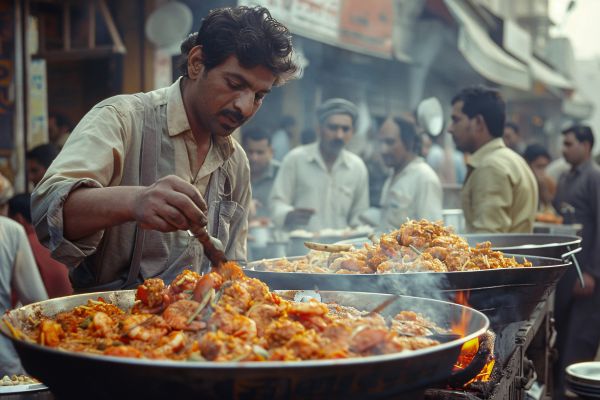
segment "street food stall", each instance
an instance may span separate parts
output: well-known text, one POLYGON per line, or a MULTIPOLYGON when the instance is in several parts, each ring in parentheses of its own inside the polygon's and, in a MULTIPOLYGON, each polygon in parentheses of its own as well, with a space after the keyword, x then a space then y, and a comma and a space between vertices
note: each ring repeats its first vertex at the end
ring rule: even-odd
MULTIPOLYGON (((136 290, 95 293, 48 300, 10 311, 3 317, 2 332, 11 338, 28 372, 42 381, 59 399, 77 397, 84 392, 92 398, 143 396, 147 398, 188 397, 201 392, 205 398, 392 398, 400 396, 437 398, 448 387, 484 391, 506 379, 506 369, 526 359, 515 355, 547 326, 547 297, 560 277, 571 265, 571 261, 537 256, 510 256, 495 250, 487 243, 473 247, 445 227, 424 221, 408 221, 398 232, 411 232, 411 236, 382 235, 379 244, 366 244, 365 249, 402 249, 402 267, 381 258, 382 270, 369 273, 338 273, 316 271, 270 272, 265 264, 278 265, 302 264, 302 258, 265 261, 248 265, 244 270, 220 266, 202 277, 187 270, 169 285, 157 279, 148 280, 136 290), (419 232, 429 232, 429 239, 470 254, 458 264, 431 246, 419 232), (529 327, 521 344, 514 342, 524 326, 529 327), (426 285, 431 291, 414 296, 417 287, 426 285), (448 270, 448 265, 458 266, 465 270, 448 270), (426 268, 445 266, 444 272, 426 268)), ((347 259, 356 250, 353 245, 320 245, 322 266, 333 263, 331 250, 345 249, 347 259)), ((577 237, 564 246, 578 247, 577 237)), ((523 367, 512 372, 525 374, 529 370, 523 367)))

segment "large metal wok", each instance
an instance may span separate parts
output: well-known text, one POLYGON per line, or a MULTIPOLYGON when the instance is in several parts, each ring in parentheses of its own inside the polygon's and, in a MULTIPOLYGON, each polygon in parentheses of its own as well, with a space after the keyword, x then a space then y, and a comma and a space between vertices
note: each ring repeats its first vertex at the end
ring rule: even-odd
MULTIPOLYGON (((526 258, 533 263, 534 267, 441 273, 431 272, 377 274, 353 274, 274 272, 255 270, 262 262, 249 263, 246 269, 246 275, 259 279, 268 284, 272 290, 287 288, 302 290, 312 289, 400 294, 453 301, 459 292, 469 292, 467 300, 470 306, 485 313, 490 318, 493 328, 504 326, 509 323, 527 320, 542 297, 548 294, 572 262, 552 258, 528 256, 526 258)), ((524 257, 516 255, 517 261, 522 262, 524 257)))
MULTIPOLYGON (((61 351, 12 338, 2 323, 2 332, 10 337, 27 371, 47 385, 58 398, 122 398, 161 399, 167 398, 240 399, 322 399, 340 398, 349 399, 383 398, 425 387, 450 377, 462 345, 467 341, 480 336, 488 329, 489 322, 485 315, 472 309, 446 302, 402 296, 383 311, 383 315, 394 315, 401 310, 412 310, 422 313, 446 329, 466 315, 469 322, 466 337, 421 350, 361 358, 292 362, 181 362, 119 358, 61 351)), ((116 291, 112 292, 79 295, 49 300, 10 311, 5 316, 17 327, 22 326, 22 321, 40 314, 51 315, 84 303, 100 295, 110 302, 128 309, 133 303, 134 291, 116 291)), ((332 302, 369 311, 390 296, 382 294, 339 292, 320 292, 324 302, 332 302)), ((280 295, 292 299, 296 291, 282 291, 280 295)))
POLYGON ((568 235, 536 234, 512 234, 467 234, 463 236, 471 246, 487 241, 491 242, 493 249, 508 253, 557 258, 565 260, 571 260, 576 268, 570 269, 565 275, 569 276, 570 288, 578 275, 583 282, 582 274, 576 256, 581 250, 581 244, 582 238, 578 236, 568 235))
POLYGON ((564 259, 568 259, 580 249, 582 239, 578 236, 564 235, 536 234, 466 234, 461 236, 465 238, 470 246, 474 247, 477 243, 481 243, 487 241, 491 242, 493 249, 507 253, 538 256, 564 259))

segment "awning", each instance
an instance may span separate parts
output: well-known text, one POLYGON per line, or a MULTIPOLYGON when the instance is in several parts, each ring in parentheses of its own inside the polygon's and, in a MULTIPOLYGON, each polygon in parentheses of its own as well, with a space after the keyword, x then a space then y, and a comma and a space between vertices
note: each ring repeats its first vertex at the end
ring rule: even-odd
POLYGON ((529 61, 529 65, 534 80, 550 87, 565 90, 573 90, 574 86, 572 82, 564 76, 547 65, 535 57, 531 57, 529 61))
POLYGON ((562 111, 567 115, 576 119, 581 120, 588 119, 592 114, 594 110, 594 106, 592 102, 584 95, 579 91, 575 91, 571 98, 565 99, 562 104, 562 111))
POLYGON ((461 52, 465 58, 478 73, 487 79, 499 84, 522 90, 530 90, 532 83, 528 67, 508 54, 490 38, 487 32, 477 21, 463 0, 444 0, 449 10, 460 26, 458 45, 461 52))

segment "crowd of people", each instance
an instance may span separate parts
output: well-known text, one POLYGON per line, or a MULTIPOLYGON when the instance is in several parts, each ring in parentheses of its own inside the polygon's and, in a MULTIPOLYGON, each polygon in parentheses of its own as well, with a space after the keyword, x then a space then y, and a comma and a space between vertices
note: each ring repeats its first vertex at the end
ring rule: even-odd
MULTIPOLYGON (((130 288, 153 276, 170 282, 184 267, 203 272, 209 267, 199 243, 187 233, 205 229, 220 242, 228 259, 246 261, 248 224, 271 225, 282 231, 340 229, 367 224, 382 232, 396 228, 407 219, 441 220, 443 208, 443 182, 447 171, 462 186, 461 199, 467 232, 532 232, 536 213, 553 209, 566 223, 582 223, 583 249, 579 257, 586 287, 573 280, 563 282, 557 298, 563 307, 557 314, 562 365, 593 357, 599 342, 600 261, 594 249, 600 247, 600 169, 592 159, 594 136, 589 127, 578 125, 564 129, 562 171, 553 178, 551 156, 539 143, 523 147, 518 126, 506 121, 505 103, 498 91, 478 85, 460 90, 447 107, 452 110, 448 129, 456 149, 448 153, 408 114, 384 115, 369 144, 371 151, 356 154, 349 150, 359 116, 357 105, 343 98, 329 98, 316 107, 315 127, 308 126, 297 139, 289 133, 296 119, 283 117, 277 130, 242 129, 241 145, 230 136, 256 113, 271 88, 292 78, 296 70, 289 31, 262 8, 237 7, 214 10, 205 18, 199 31, 189 36, 182 45, 181 76, 172 86, 141 94, 116 96, 101 102, 84 116, 65 143, 65 131, 58 135, 62 150, 50 143, 27 152, 27 174, 34 189, 31 198, 25 193, 15 195, 7 178, 0 179, 0 241, 0 313, 14 305, 77 292, 130 288)), ((2 345, 0 374, 20 372, 17 359, 2 345)))
MULTIPOLYGON (((419 126, 410 114, 388 115, 375 130, 376 134, 370 145, 376 150, 365 157, 365 152, 350 151, 358 116, 357 106, 345 99, 332 97, 316 108, 315 140, 293 147, 294 140, 285 128, 293 119, 287 116, 279 129, 273 132, 254 128, 242 131, 242 144, 249 158, 253 205, 250 212, 251 226, 268 226, 288 232, 300 228, 314 233, 324 229, 339 229, 369 224, 378 232, 387 232, 408 219, 443 220, 443 186, 448 170, 452 170, 456 182, 462 185, 461 204, 468 233, 532 233, 535 219, 559 221, 568 208, 556 208, 553 202, 557 193, 558 178, 574 165, 562 158, 561 171, 553 178, 550 153, 543 145, 536 143, 525 145, 517 124, 505 121, 505 102, 496 90, 480 86, 462 89, 449 105, 452 111, 447 131, 453 137, 454 147, 449 158, 444 148, 419 126), (286 136, 286 153, 281 146, 276 152, 274 141, 276 136, 286 136), (381 165, 373 169, 374 159, 381 165), (382 182, 375 189, 373 181, 382 182)), ((575 125, 564 132, 590 128, 575 125)))

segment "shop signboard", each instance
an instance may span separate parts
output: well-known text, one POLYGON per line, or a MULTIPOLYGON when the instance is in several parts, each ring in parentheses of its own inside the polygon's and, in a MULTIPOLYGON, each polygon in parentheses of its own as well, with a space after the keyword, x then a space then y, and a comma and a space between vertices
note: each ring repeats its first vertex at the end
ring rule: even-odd
POLYGON ((42 59, 32 59, 30 65, 29 104, 28 117, 29 115, 28 143, 28 147, 31 148, 48 142, 48 123, 47 100, 46 62, 42 59))
POLYGON ((0 30, 0 132, 4 132, 0 136, 0 150, 4 149, 9 150, 14 147, 13 138, 14 96, 14 85, 13 81, 14 77, 14 10, 11 6, 11 2, 0 2, 0 26, 3 26, 0 30))
POLYGON ((368 52, 374 55, 389 57, 392 55, 392 42, 394 9, 392 0, 380 0, 372 2, 361 0, 344 0, 341 10, 340 21, 340 41, 345 44, 364 52, 368 52))
POLYGON ((393 11, 393 0, 379 0, 375 2, 358 0, 239 0, 238 4, 250 6, 260 5, 269 9, 273 17, 287 26, 294 33, 324 43, 334 46, 344 48, 357 52, 391 59, 392 49, 393 11))

